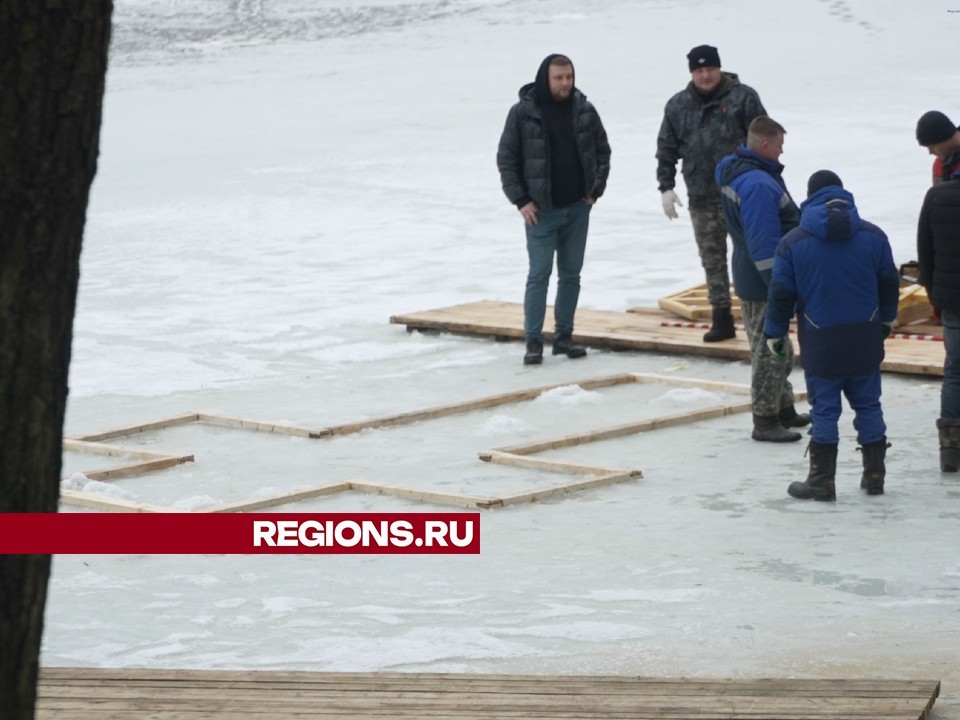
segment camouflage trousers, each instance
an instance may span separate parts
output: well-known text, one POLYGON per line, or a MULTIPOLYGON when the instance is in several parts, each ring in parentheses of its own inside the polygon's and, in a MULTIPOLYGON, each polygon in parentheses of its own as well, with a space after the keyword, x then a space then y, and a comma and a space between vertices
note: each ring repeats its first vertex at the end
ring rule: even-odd
POLYGON ((730 284, 727 261, 727 230, 722 205, 718 197, 716 202, 689 197, 689 209, 701 263, 705 273, 709 303, 714 308, 727 308, 731 307, 730 284))
POLYGON ((777 415, 780 410, 794 405, 794 390, 788 378, 793 366, 793 347, 788 335, 785 339, 784 346, 785 357, 779 357, 769 350, 763 332, 767 302, 750 302, 740 299, 744 327, 747 335, 751 352, 751 396, 754 415, 769 417, 777 415))

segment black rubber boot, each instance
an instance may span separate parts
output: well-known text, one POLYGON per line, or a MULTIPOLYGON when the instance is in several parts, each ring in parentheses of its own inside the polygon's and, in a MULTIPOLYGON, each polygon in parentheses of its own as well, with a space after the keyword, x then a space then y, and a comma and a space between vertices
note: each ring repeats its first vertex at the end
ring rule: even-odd
POLYGON ((569 336, 556 336, 553 341, 552 352, 553 355, 565 355, 571 359, 581 358, 586 356, 587 352, 584 347, 574 344, 569 336))
POLYGON ((703 342, 715 342, 735 338, 736 334, 735 331, 734 320, 730 308, 714 308, 712 316, 712 326, 703 336, 703 342))
POLYGON ((940 450, 940 466, 941 472, 958 472, 960 468, 960 419, 954 418, 940 418, 935 422, 938 429, 940 450))
POLYGON ((807 413, 797 413, 794 406, 781 409, 777 415, 784 428, 796 428, 808 426, 811 422, 811 416, 807 413))
POLYGON ((879 495, 884 493, 885 467, 885 461, 886 449, 890 446, 885 437, 881 440, 857 448, 863 453, 863 472, 860 487, 867 491, 867 495, 879 495))
POLYGON ((528 341, 526 344, 526 351, 523 360, 524 365, 532 365, 541 364, 543 359, 543 343, 539 341, 528 341))
POLYGON ((810 459, 810 466, 807 479, 803 482, 797 481, 791 483, 787 491, 790 496, 799 499, 812 499, 824 501, 832 501, 836 500, 835 483, 835 476, 838 444, 822 444, 811 441, 808 448, 810 459))
POLYGON ((752 434, 752 439, 757 441, 776 442, 781 443, 798 441, 802 438, 800 434, 789 430, 782 425, 778 416, 763 416, 753 415, 754 428, 752 434))

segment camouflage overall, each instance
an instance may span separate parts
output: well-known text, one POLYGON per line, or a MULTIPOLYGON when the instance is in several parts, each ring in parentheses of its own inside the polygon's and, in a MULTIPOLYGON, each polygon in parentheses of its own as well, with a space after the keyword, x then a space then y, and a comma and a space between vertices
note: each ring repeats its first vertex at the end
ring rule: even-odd
POLYGON ((689 209, 693 225, 694 233, 702 266, 704 270, 708 292, 708 301, 713 308, 722 309, 731 307, 730 284, 727 261, 727 231, 722 204, 718 196, 715 202, 692 197, 689 198, 689 209))
POLYGON ((751 302, 741 300, 742 316, 751 351, 751 396, 754 415, 766 417, 776 416, 781 409, 792 407, 794 403, 794 392, 788 377, 793 365, 793 348, 789 336, 785 336, 784 349, 785 357, 779 357, 772 353, 768 347, 763 332, 764 319, 767 302, 751 302))

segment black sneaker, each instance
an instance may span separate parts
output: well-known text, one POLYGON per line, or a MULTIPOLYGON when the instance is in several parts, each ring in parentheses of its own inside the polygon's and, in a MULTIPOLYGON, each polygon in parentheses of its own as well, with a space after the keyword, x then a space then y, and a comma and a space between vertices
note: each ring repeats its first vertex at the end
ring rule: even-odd
POLYGON ((523 359, 524 365, 534 365, 542 363, 543 355, 543 343, 539 341, 528 341, 526 344, 526 352, 523 359))
POLYGON ((552 350, 552 355, 565 355, 569 358, 573 359, 585 357, 587 353, 586 349, 581 346, 573 344, 571 337, 558 337, 554 339, 552 350))

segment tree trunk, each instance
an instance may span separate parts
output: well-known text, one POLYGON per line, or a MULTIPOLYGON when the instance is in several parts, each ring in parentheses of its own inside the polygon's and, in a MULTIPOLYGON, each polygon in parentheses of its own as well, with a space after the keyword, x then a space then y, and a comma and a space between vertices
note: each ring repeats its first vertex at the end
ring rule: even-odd
MULTIPOLYGON (((82 239, 90 187, 96 171, 112 8, 112 0, 0 0, 0 309, 0 512, 57 512, 62 435, 82 239)), ((0 555, 0 714, 8 720, 26 720, 34 717, 38 663, 51 556, 0 555)))

